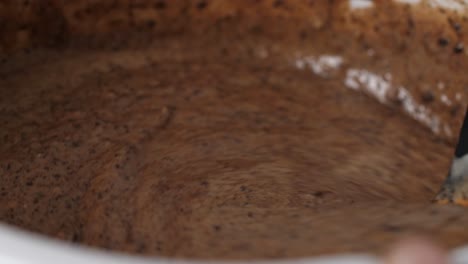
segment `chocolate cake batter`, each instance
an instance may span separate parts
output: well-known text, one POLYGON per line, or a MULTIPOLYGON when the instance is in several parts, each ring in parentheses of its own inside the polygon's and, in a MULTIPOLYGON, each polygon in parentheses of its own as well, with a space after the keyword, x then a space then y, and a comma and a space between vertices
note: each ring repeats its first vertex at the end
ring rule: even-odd
POLYGON ((26 22, 12 16, 2 35, 2 58, 0 67, 0 219, 5 222, 61 239, 114 250, 157 256, 215 259, 285 258, 360 251, 381 252, 391 241, 408 234, 420 233, 432 235, 447 247, 454 247, 468 242, 468 211, 464 207, 435 205, 431 202, 447 174, 466 105, 467 61, 462 45, 467 20, 448 9, 376 1, 371 9, 350 10, 346 1, 219 1, 118 1, 113 5, 97 1, 76 1, 70 3, 51 1, 48 5, 34 2, 21 9, 13 3, 2 6, 11 12, 30 12, 26 22), (43 32, 34 29, 35 25, 53 25, 43 32), (47 37, 45 42, 34 34, 47 37))

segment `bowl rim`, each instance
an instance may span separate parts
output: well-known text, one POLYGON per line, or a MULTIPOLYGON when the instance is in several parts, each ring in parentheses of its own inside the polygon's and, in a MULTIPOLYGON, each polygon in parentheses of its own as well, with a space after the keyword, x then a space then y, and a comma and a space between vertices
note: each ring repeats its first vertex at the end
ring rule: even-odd
POLYGON ((164 264, 168 263, 177 264, 225 263, 226 264, 237 264, 248 263, 265 264, 269 263, 276 264, 285 264, 287 263, 298 264, 379 264, 377 257, 367 254, 345 254, 321 256, 308 258, 276 260, 230 261, 208 260, 210 261, 155 257, 144 257, 127 255, 122 253, 106 251, 101 249, 95 249, 80 245, 64 242, 42 235, 23 230, 16 227, 4 224, 0 224, 0 263, 21 264, 57 264, 61 263, 74 264, 151 264, 164 264))
MULTIPOLYGON (((2 223, 0 223, 0 263, 19 264, 60 264, 64 263, 71 264, 166 264, 200 264, 205 263, 238 264, 250 263, 259 264, 379 264, 381 262, 377 256, 366 253, 354 254, 347 254, 325 255, 314 257, 285 259, 279 260, 224 261, 216 260, 193 260, 172 258, 156 257, 148 257, 134 256, 121 253, 102 250, 65 242, 2 223)), ((450 251, 450 263, 457 264, 464 264, 468 263, 468 244, 450 251)))

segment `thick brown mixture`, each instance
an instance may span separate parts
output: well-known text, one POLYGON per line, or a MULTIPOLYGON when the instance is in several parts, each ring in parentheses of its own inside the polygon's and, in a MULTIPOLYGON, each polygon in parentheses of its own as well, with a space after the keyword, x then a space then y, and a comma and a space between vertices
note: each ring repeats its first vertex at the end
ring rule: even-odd
MULTIPOLYGON (((0 65, 0 220, 70 241, 127 252, 167 256, 228 259, 251 258, 302 257, 319 254, 358 251, 379 252, 392 241, 406 234, 423 233, 431 235, 447 246, 453 247, 468 242, 468 209, 452 206, 438 206, 430 203, 446 175, 466 100, 462 66, 466 65, 466 55, 453 50, 440 41, 443 30, 423 31, 438 24, 424 25, 412 35, 398 39, 383 29, 379 39, 363 29, 360 36, 339 22, 329 25, 330 21, 369 19, 367 12, 355 18, 344 15, 322 23, 308 32, 298 29, 309 23, 294 17, 278 22, 277 13, 288 7, 283 1, 263 1, 265 14, 273 13, 260 23, 244 13, 231 14, 205 31, 183 30, 178 34, 130 34, 126 37, 112 35, 102 39, 83 35, 65 49, 35 51, 7 57, 0 65), (354 67, 374 72, 379 76, 391 71, 394 84, 406 86, 417 103, 431 110, 431 114, 440 118, 441 128, 437 134, 404 112, 404 102, 389 91, 387 105, 381 104, 373 96, 345 87, 346 71, 354 67), (297 68, 297 58, 337 53, 345 59, 342 67, 324 77, 297 68), (439 98, 443 92, 453 103, 445 106, 439 98), (404 44, 387 46, 390 39, 404 44), (267 30, 261 25, 276 25, 267 30), (376 55, 368 56, 370 47, 376 55)), ((222 12, 224 6, 203 4, 191 12, 222 12)), ((381 28, 410 27, 392 24, 390 17, 383 17, 381 28)), ((411 8, 393 7, 395 12, 415 12, 411 8)), ((413 20, 428 18, 423 13, 413 20)))

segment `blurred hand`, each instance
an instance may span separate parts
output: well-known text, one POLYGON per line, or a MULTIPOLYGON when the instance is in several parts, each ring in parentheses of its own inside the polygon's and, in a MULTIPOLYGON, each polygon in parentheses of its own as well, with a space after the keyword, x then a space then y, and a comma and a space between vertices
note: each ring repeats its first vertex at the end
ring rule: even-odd
POLYGON ((441 247, 437 245, 429 239, 416 237, 405 239, 396 244, 389 252, 385 259, 384 263, 387 264, 449 264, 448 255, 446 251, 441 247))

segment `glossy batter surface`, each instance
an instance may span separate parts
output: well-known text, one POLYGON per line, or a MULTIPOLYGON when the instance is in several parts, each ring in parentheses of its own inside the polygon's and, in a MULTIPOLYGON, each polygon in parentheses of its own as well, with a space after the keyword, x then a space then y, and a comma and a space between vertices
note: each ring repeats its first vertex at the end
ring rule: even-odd
MULTIPOLYGON (((190 35, 160 36, 156 41, 146 35, 129 36, 136 44, 123 42, 115 47, 75 44, 64 50, 40 50, 10 58, 0 65, 0 181, 0 220, 69 241, 116 250, 149 255, 211 259, 284 258, 359 251, 381 252, 391 241, 408 234, 421 233, 433 236, 443 244, 452 247, 466 243, 468 210, 454 206, 438 206, 430 203, 447 173, 453 151, 454 136, 442 128, 439 132, 404 108, 409 99, 389 93, 382 102, 372 91, 369 80, 385 83, 384 59, 391 52, 376 46, 377 57, 358 61, 354 55, 361 42, 350 42, 351 35, 321 32, 317 35, 334 43, 327 56, 337 54, 345 58, 338 66, 328 63, 322 72, 312 66, 322 54, 327 41, 300 43, 309 37, 298 32, 299 39, 273 40, 251 32, 239 38, 236 32, 221 35, 215 30, 194 37, 190 35), (359 79, 363 69, 367 69, 367 79, 359 79)), ((407 84, 415 103, 426 106, 440 116, 461 116, 455 95, 461 88, 446 88, 454 103, 445 107, 439 105, 437 82, 429 77, 425 80, 435 86, 420 88, 415 80, 395 70, 392 85, 407 84)), ((425 52, 409 59, 401 54, 391 59, 402 64, 421 60, 433 63, 425 52)), ((433 76, 443 75, 442 66, 435 66, 433 76)), ((462 83, 464 76, 451 79, 455 83, 462 83)), ((451 119, 440 118, 448 124, 459 123, 451 119)))

